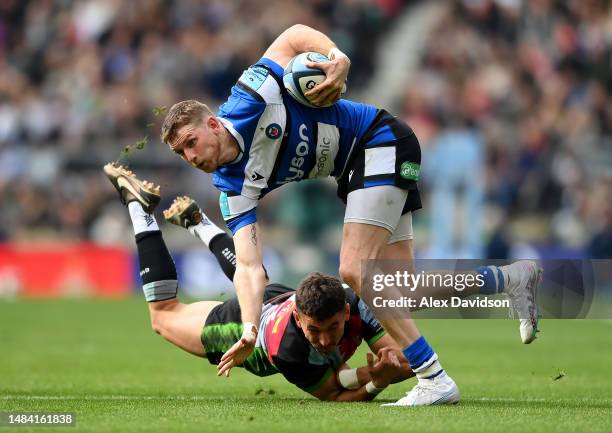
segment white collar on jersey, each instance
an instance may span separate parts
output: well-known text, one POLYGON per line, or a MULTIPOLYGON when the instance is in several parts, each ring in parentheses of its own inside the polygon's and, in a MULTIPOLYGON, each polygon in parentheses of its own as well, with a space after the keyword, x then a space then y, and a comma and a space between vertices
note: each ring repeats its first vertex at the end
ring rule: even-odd
POLYGON ((239 153, 237 157, 232 161, 223 165, 228 165, 238 163, 242 158, 244 154, 244 142, 243 138, 239 132, 235 130, 232 123, 227 119, 220 117, 216 117, 230 133, 236 140, 239 146, 239 153))

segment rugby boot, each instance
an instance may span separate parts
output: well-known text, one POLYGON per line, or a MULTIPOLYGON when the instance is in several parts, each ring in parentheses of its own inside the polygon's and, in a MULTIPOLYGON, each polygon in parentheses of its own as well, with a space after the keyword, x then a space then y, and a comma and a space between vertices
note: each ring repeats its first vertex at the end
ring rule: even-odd
POLYGON ((151 214, 159 203, 161 198, 160 195, 160 186, 154 184, 145 180, 138 179, 134 173, 126 167, 125 167, 114 162, 104 165, 104 172, 118 192, 122 203, 127 205, 130 202, 135 201, 139 202, 147 213, 151 214))
POLYGON ((518 318, 520 323, 519 328, 521 341, 525 344, 529 344, 536 339, 538 331, 539 314, 537 302, 537 291, 541 281, 543 269, 538 267, 534 261, 526 260, 521 260, 506 266, 499 267, 504 277, 504 288, 503 292, 507 294, 511 304, 511 313, 513 317, 518 318))
POLYGON ((209 221, 203 214, 196 201, 187 196, 180 196, 175 198, 169 209, 163 210, 163 213, 165 220, 180 227, 187 228, 198 224, 204 220, 209 221))
POLYGON ((460 395, 458 387, 452 378, 444 371, 436 377, 429 379, 419 379, 417 384, 405 396, 394 403, 383 404, 382 406, 426 406, 431 405, 454 404, 460 400, 460 395))

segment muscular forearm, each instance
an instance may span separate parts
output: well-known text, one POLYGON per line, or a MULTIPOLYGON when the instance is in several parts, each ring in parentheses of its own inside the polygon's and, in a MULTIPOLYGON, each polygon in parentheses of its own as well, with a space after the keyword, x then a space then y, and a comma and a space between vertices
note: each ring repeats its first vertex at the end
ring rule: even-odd
POLYGON ((259 327, 260 318, 266 281, 262 263, 262 246, 260 241, 256 223, 242 227, 237 231, 234 237, 234 244, 236 252, 236 268, 233 281, 235 286, 241 309, 241 314, 243 323, 251 323, 259 327))
POLYGON ((259 326, 266 280, 265 279, 265 274, 261 266, 253 268, 243 266, 238 263, 234 277, 234 283, 241 310, 241 314, 243 323, 249 322, 254 324, 258 328, 259 326))
POLYGON ((374 399, 376 396, 376 394, 371 394, 366 391, 366 387, 365 385, 355 390, 343 390, 334 395, 331 400, 339 402, 364 401, 368 401, 374 399))
MULTIPOLYGON (((409 364, 406 362, 401 362, 401 368, 398 368, 394 376, 389 383, 397 383, 403 381, 407 379, 415 376, 414 372, 410 368, 409 364)), ((359 385, 364 385, 368 383, 371 379, 367 366, 357 367, 357 374, 359 385)))
POLYGON ((310 27, 301 24, 297 24, 285 30, 284 34, 287 38, 288 43, 293 49, 296 54, 312 51, 327 55, 332 48, 336 47, 336 44, 326 35, 310 27))

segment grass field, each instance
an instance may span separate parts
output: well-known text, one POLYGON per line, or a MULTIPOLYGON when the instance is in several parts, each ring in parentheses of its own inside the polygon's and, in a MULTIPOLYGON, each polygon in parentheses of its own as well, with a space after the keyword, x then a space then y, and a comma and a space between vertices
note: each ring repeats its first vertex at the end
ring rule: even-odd
MULTIPOLYGON (((612 426, 612 323, 604 321, 542 321, 540 338, 530 346, 520 345, 516 323, 506 320, 475 321, 428 320, 420 322, 420 327, 461 389, 462 401, 457 406, 421 408, 381 408, 378 402, 398 399, 414 382, 392 386, 371 403, 322 403, 313 399, 277 376, 261 379, 235 369, 230 379, 216 377, 208 362, 179 351, 150 330, 144 302, 135 299, 126 301, 0 301, 0 411, 68 411, 76 413, 77 426, 60 428, 51 431, 116 432, 140 431, 145 432, 326 432, 611 432, 612 426)), ((352 366, 364 363, 366 352, 362 349, 353 359, 352 366)), ((28 428, 0 428, 0 433, 13 430, 24 433, 28 428)))

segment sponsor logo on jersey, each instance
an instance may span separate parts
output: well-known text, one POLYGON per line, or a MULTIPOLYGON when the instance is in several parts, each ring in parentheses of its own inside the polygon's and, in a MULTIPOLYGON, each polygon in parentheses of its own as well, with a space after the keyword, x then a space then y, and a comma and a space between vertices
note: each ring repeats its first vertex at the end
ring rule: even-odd
POLYGON ((309 145, 309 139, 306 134, 307 128, 305 124, 301 124, 299 127, 299 135, 301 140, 296 147, 295 151, 297 155, 291 159, 289 169, 290 175, 284 179, 281 183, 285 183, 301 179, 304 175, 304 171, 301 169, 304 163, 306 157, 309 153, 310 148, 309 145))
POLYGON ((315 164, 309 174, 308 178, 324 177, 328 176, 334 171, 334 162, 339 150, 339 142, 340 136, 338 128, 334 125, 331 125, 319 122, 317 125, 317 139, 315 155, 315 164))
POLYGON ((416 163, 406 161, 401 164, 400 173, 401 177, 408 180, 418 181, 420 173, 420 165, 416 163))
POLYGON ((316 167, 315 165, 316 170, 313 177, 317 177, 321 176, 324 171, 326 167, 327 162, 329 158, 330 150, 330 139, 324 136, 317 148, 317 154, 316 167))
POLYGON ((266 127, 265 132, 266 136, 271 139, 278 139, 282 134, 282 129, 280 125, 276 123, 272 123, 266 127))

